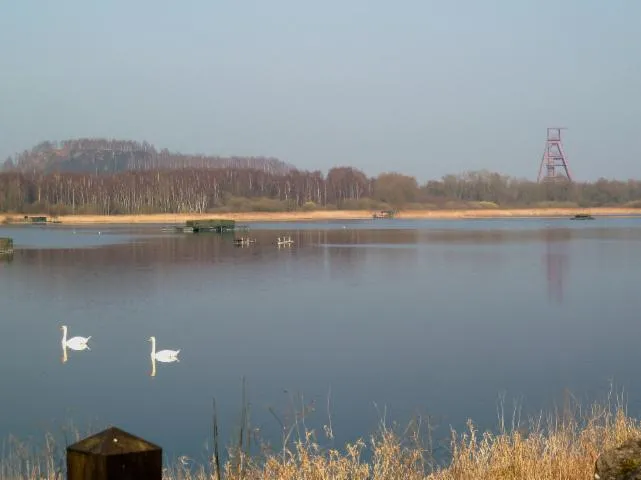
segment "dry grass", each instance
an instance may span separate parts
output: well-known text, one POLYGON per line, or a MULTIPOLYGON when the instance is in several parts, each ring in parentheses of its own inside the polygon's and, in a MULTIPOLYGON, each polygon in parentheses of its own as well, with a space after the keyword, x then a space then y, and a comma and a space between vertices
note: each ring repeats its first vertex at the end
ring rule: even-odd
MULTIPOLYGON (((65 224, 148 224, 152 223, 161 224, 183 223, 187 220, 214 218, 227 218, 242 222, 257 221, 303 221, 328 220, 370 219, 373 211, 367 210, 317 210, 315 211, 264 212, 213 213, 199 214, 152 214, 130 215, 65 215, 56 217, 65 224)), ((618 216, 641 215, 641 211, 637 208, 539 208, 503 209, 497 206, 469 209, 415 210, 405 210, 398 213, 396 218, 411 219, 452 219, 475 218, 517 218, 540 217, 569 217, 578 213, 589 213, 595 216, 618 216)), ((22 217, 16 214, 0 214, 0 223, 5 223, 14 216, 22 217)))
MULTIPOLYGON (((641 437, 641 423, 627 415, 621 402, 595 404, 586 412, 577 407, 570 412, 533 419, 525 426, 514 421, 508 429, 502 420, 497 433, 479 433, 470 421, 464 433, 451 432, 451 462, 446 466, 434 469, 429 451, 421 440, 420 428, 412 428, 404 435, 399 435, 382 425, 378 432, 366 441, 362 440, 346 445, 342 451, 322 448, 316 440, 315 432, 307 430, 293 442, 285 441, 282 450, 251 457, 243 454, 245 441, 242 436, 234 449, 230 449, 228 461, 217 471, 215 461, 210 465, 195 465, 185 456, 164 470, 164 480, 381 480, 393 479, 414 480, 515 480, 519 479, 568 480, 593 478, 594 464, 600 453, 634 437, 641 437)), ((15 441, 5 444, 0 470, 0 479, 63 479, 63 454, 51 437, 47 435, 44 449, 37 452, 15 441)), ((332 438, 331 426, 325 426, 325 436, 332 438)))

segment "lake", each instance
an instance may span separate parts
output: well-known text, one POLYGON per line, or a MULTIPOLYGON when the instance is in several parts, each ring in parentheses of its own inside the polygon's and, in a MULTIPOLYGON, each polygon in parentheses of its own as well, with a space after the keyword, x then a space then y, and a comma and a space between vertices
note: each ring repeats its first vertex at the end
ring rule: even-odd
POLYGON ((330 444, 321 433, 330 413, 336 446, 373 432, 382 419, 404 425, 416 414, 429 415, 436 428, 435 441, 448 440, 450 425, 461 430, 469 417, 485 429, 496 426, 497 400, 504 395, 508 412, 517 400, 526 414, 560 405, 566 390, 585 403, 604 398, 613 382, 625 390, 631 415, 641 414, 638 367, 641 363, 641 218, 600 218, 593 221, 538 219, 467 220, 374 220, 335 222, 249 224, 256 245, 235 248, 229 235, 164 233, 159 226, 0 226, 0 236, 13 236, 16 250, 11 260, 0 258, 0 377, 2 381, 0 434, 40 438, 45 431, 60 432, 71 422, 83 432, 115 425, 161 445, 169 457, 185 454, 201 461, 211 437, 212 399, 217 403, 222 441, 229 441, 239 421, 244 376, 253 426, 278 449, 282 437, 278 419, 289 426, 293 410, 313 409, 304 420, 324 445, 330 444), (149 336, 156 336, 159 348, 181 349, 178 363, 158 364, 152 377, 149 336), (90 336, 90 351, 67 351, 67 361, 62 362, 62 324, 69 326, 69 336, 90 336), (296 245, 279 249, 272 243, 281 235, 291 235, 296 245))

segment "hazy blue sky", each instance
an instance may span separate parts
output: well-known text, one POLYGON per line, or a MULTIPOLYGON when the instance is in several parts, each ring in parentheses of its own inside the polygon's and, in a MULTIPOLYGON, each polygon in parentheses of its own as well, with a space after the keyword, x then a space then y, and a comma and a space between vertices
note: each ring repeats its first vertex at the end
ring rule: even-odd
POLYGON ((7 1, 0 2, 0 158, 31 147, 39 141, 87 136, 146 140, 160 147, 187 152, 276 156, 303 169, 327 169, 336 165, 351 164, 371 174, 394 170, 418 176, 421 181, 471 169, 490 169, 517 176, 536 178, 547 126, 567 126, 564 143, 575 178, 641 177, 641 0, 403 0, 327 0, 314 2, 297 0, 210 0, 7 1))

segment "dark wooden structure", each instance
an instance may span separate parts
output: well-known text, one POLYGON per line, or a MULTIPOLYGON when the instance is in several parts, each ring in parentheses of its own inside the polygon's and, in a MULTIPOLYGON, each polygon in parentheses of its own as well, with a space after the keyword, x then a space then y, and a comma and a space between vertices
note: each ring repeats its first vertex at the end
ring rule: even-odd
POLYGON ((592 215, 585 213, 581 213, 579 214, 574 215, 576 216, 571 217, 571 220, 594 220, 594 218, 592 215))
POLYGON ((193 220, 185 222, 185 227, 192 228, 194 232, 205 232, 210 231, 220 233, 227 231, 233 231, 235 228, 235 220, 217 219, 208 219, 206 220, 193 220))
POLYGON ((0 255, 9 255, 13 254, 14 250, 13 245, 13 239, 8 237, 0 237, 0 255))
POLYGON ((67 480, 162 480, 162 449, 158 446, 115 427, 112 427, 67 447, 67 480))
POLYGON ((191 220, 186 222, 184 226, 180 227, 176 227, 176 231, 188 233, 222 233, 233 232, 236 228, 236 223, 234 220, 220 219, 207 219, 203 220, 191 220))

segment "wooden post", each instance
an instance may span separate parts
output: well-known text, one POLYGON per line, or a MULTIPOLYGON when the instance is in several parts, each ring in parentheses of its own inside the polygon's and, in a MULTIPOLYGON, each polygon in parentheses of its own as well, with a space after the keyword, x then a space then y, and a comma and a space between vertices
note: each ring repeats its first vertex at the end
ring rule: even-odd
POLYGON ((162 448, 115 427, 110 428, 67 447, 67 480, 162 480, 162 448))

